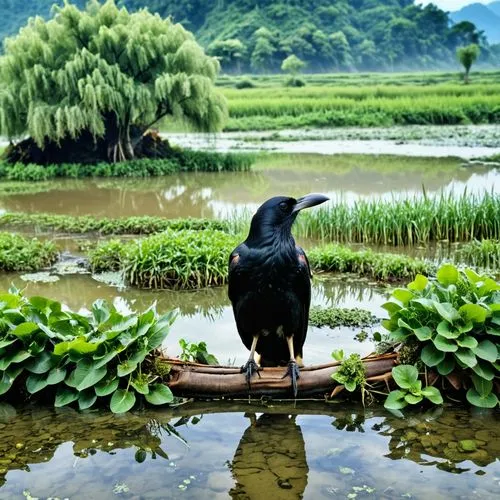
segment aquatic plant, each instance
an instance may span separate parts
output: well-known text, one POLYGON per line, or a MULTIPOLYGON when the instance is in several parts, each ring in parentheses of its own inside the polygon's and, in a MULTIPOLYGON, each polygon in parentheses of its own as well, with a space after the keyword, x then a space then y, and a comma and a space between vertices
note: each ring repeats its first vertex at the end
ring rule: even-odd
POLYGON ((383 325, 390 333, 391 340, 404 343, 418 342, 420 360, 428 368, 434 370, 455 390, 467 389, 466 398, 474 406, 492 408, 499 404, 495 386, 499 371, 500 347, 498 341, 500 334, 500 284, 486 275, 480 275, 470 269, 460 271, 452 264, 444 264, 439 269, 435 277, 429 278, 419 274, 406 288, 398 288, 393 291, 391 300, 382 306, 389 314, 389 319, 383 321, 383 325))
POLYGON ((309 323, 311 326, 320 327, 326 326, 333 328, 341 326, 356 327, 366 327, 371 326, 378 322, 377 318, 369 311, 357 308, 348 308, 330 307, 326 308, 317 306, 311 308, 309 316, 309 323))
POLYGON ((54 243, 49 241, 41 241, 35 238, 30 238, 19 235, 7 233, 0 233, 0 271, 21 271, 25 272, 32 271, 38 271, 51 265, 58 259, 58 251, 54 243))
POLYGON ((41 396, 53 400, 56 407, 66 406, 76 401, 80 410, 91 408, 100 398, 106 400, 114 413, 121 413, 130 410, 142 395, 150 404, 164 404, 173 401, 172 393, 155 372, 148 356, 161 346, 174 319, 174 313, 159 315, 154 305, 139 314, 124 312, 102 300, 97 300, 87 314, 75 313, 56 301, 41 297, 26 298, 15 288, 0 296, 0 394, 14 399, 27 391, 28 397, 41 396))
POLYGON ((342 350, 332 353, 332 357, 338 361, 342 361, 340 367, 336 372, 332 374, 332 379, 345 387, 350 392, 354 392, 357 388, 361 389, 363 401, 364 399, 364 393, 366 381, 365 368, 359 354, 352 353, 348 358, 344 358, 344 354, 342 350))
POLYGON ((466 263, 480 268, 496 270, 500 269, 500 241, 496 240, 487 240, 477 241, 477 240, 466 244, 457 250, 455 257, 455 261, 466 263))
POLYGON ((500 239, 500 196, 492 192, 473 194, 465 191, 460 195, 443 193, 439 196, 431 197, 424 192, 420 195, 404 199, 382 200, 361 200, 350 206, 343 202, 333 203, 327 208, 321 208, 301 215, 295 233, 299 236, 343 243, 359 243, 402 246, 420 244, 444 240, 451 242, 463 242, 486 239, 500 239))
POLYGON ((207 351, 207 345, 205 342, 193 343, 188 342, 183 338, 179 340, 179 345, 181 349, 180 359, 184 361, 191 361, 204 364, 211 365, 218 365, 219 363, 216 357, 212 354, 207 351))
POLYGON ((352 272, 382 280, 400 280, 406 278, 411 278, 420 273, 428 274, 435 270, 435 265, 428 261, 413 258, 406 255, 377 252, 370 249, 355 251, 348 247, 335 244, 330 244, 322 246, 314 247, 308 251, 308 256, 312 269, 317 270, 335 272, 352 272))
POLYGON ((392 377, 400 389, 390 392, 384 404, 387 409, 396 410, 404 409, 408 405, 415 405, 421 403, 425 398, 435 404, 443 404, 443 399, 439 389, 433 386, 427 386, 422 389, 422 382, 419 378, 418 370, 415 366, 402 364, 397 366, 392 369, 392 377))

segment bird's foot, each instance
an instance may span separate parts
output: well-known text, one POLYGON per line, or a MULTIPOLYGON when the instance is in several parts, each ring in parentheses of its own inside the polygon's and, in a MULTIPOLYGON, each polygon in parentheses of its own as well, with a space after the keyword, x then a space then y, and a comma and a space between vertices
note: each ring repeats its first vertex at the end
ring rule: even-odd
POLYGON ((240 371, 241 373, 245 373, 246 380, 248 385, 249 390, 250 388, 250 380, 253 374, 256 372, 260 379, 260 374, 259 372, 261 369, 253 359, 249 359, 246 364, 242 366, 240 371))
POLYGON ((285 374, 282 378, 285 378, 286 376, 290 376, 292 381, 292 386, 293 392, 295 399, 297 396, 298 390, 297 385, 297 381, 300 377, 300 372, 299 367, 296 361, 294 360, 290 360, 288 364, 287 370, 285 374))

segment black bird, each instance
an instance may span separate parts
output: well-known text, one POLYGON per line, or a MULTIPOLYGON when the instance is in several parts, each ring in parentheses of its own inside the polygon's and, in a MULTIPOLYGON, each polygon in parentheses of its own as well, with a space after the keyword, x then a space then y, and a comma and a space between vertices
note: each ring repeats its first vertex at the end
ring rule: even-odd
POLYGON ((247 239, 232 252, 229 259, 229 294, 239 334, 244 344, 250 351, 249 359, 242 369, 249 385, 252 375, 260 369, 254 359, 255 351, 260 356, 260 366, 282 366, 288 364, 286 375, 291 376, 294 395, 297 396, 297 380, 299 376, 299 365, 302 365, 302 348, 306 337, 308 322, 311 293, 311 275, 310 268, 305 252, 296 244, 290 230, 300 210, 320 204, 328 200, 326 196, 319 194, 310 194, 298 199, 283 196, 271 198, 261 206, 253 217, 247 239))

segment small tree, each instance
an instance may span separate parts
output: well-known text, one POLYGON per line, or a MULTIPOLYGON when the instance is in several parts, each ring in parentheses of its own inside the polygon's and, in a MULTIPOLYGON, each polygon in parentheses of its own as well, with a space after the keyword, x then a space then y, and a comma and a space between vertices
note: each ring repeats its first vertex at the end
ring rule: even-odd
POLYGON ((217 57, 221 63, 224 69, 236 69, 237 72, 240 72, 240 63, 245 54, 245 45, 238 39, 229 39, 225 40, 216 40, 209 45, 207 49, 207 53, 212 56, 217 57))
POLYGON ((457 57, 460 62, 464 67, 465 71, 464 78, 464 83, 467 84, 469 83, 469 73, 472 65, 477 59, 480 53, 480 47, 476 44, 471 44, 464 47, 457 48, 457 57))
POLYGON ((68 149, 82 149, 84 141, 94 143, 97 159, 107 159, 113 162, 133 158, 145 131, 163 117, 168 116, 187 121, 197 129, 211 131, 220 129, 227 115, 226 101, 213 86, 219 67, 218 61, 205 55, 193 36, 180 25, 143 10, 131 14, 124 8, 118 8, 113 0, 101 4, 96 0, 90 0, 83 11, 68 3, 61 8, 55 8, 55 17, 47 22, 40 18, 32 18, 16 37, 6 40, 4 56, 0 58, 0 133, 11 138, 30 135, 41 149, 63 145, 68 149))
POLYGON ((306 63, 293 54, 284 59, 281 66, 281 70, 288 73, 293 76, 300 72, 306 65, 306 63))

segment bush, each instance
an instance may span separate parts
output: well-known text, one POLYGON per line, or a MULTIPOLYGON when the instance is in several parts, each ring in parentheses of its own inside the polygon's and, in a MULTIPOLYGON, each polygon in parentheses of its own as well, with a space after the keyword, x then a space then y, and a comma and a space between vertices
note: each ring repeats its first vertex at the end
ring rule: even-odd
POLYGON ((58 252, 55 244, 49 241, 40 241, 35 238, 29 238, 18 235, 7 233, 0 233, 0 270, 5 271, 16 271, 21 272, 36 271, 51 266, 58 259, 58 252))
POLYGON ((257 86, 249 79, 245 78, 236 82, 234 86, 237 89, 241 89, 254 88, 257 86))
POLYGON ((306 85, 305 81, 300 78, 296 77, 290 77, 292 78, 288 78, 285 82, 285 86, 288 87, 303 87, 306 85))

